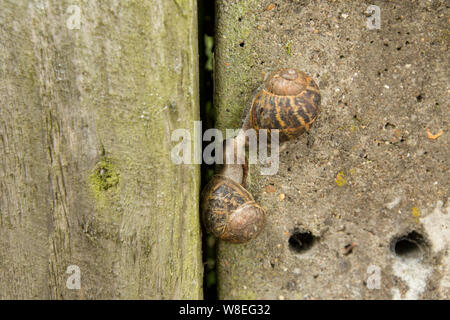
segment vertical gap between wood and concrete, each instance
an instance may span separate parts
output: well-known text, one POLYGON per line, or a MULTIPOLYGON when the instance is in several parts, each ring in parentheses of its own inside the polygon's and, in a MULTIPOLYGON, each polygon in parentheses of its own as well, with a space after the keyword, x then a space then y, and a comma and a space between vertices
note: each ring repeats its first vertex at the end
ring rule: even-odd
MULTIPOLYGON (((215 123, 215 115, 213 103, 213 66, 212 57, 214 41, 215 21, 215 1, 211 0, 198 0, 198 32, 199 54, 200 110, 200 116, 203 132, 208 129, 214 127, 215 123)), ((205 230, 202 230, 203 237, 202 242, 202 246, 204 270, 204 280, 203 284, 205 300, 217 300, 216 245, 216 239, 211 235, 207 234, 205 230)), ((214 165, 201 164, 201 187, 202 189, 214 172, 214 165)))

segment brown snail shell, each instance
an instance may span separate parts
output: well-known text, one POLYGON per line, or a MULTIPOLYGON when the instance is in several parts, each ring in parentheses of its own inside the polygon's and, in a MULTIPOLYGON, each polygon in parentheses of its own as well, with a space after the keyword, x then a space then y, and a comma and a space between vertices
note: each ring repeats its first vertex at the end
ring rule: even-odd
POLYGON ((264 225, 264 211, 254 200, 251 194, 243 187, 232 179, 222 175, 215 175, 207 185, 202 193, 202 201, 201 205, 203 222, 208 232, 212 233, 217 237, 223 240, 234 243, 244 243, 256 237, 261 231, 264 225))
POLYGON ((308 130, 315 120, 320 112, 320 106, 321 98, 319 90, 313 79, 303 72, 295 69, 281 69, 270 74, 264 83, 264 87, 254 97, 250 111, 250 126, 256 130, 263 129, 279 129, 280 141, 288 140, 296 137, 308 130))

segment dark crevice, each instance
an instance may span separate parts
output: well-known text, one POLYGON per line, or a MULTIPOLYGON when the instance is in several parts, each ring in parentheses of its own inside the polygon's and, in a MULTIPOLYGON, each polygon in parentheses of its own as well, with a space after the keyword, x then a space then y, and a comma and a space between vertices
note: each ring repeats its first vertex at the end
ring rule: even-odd
MULTIPOLYGON (((200 104, 200 118, 202 122, 202 128, 203 132, 210 128, 213 128, 215 124, 215 115, 213 103, 213 85, 212 58, 215 24, 215 1, 209 0, 198 0, 198 16, 199 70, 200 104)), ((216 246, 216 241, 214 237, 208 234, 202 226, 202 248, 204 269, 203 290, 205 300, 217 300, 216 246)), ((205 186, 214 172, 214 165, 201 164, 201 190, 205 186)))

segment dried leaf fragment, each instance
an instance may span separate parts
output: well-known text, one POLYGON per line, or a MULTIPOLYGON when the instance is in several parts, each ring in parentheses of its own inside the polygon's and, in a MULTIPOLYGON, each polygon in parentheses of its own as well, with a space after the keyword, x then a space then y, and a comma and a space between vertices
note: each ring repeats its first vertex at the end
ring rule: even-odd
POLYGON ((348 244, 344 247, 344 255, 348 255, 352 253, 354 248, 356 247, 356 245, 353 241, 352 243, 348 244))
POLYGON ((270 11, 274 9, 276 8, 274 7, 276 7, 274 3, 269 4, 266 8, 265 11, 270 11))
POLYGON ((436 140, 438 138, 443 134, 443 130, 441 129, 437 134, 433 134, 428 130, 430 129, 426 128, 426 131, 428 139, 436 140))

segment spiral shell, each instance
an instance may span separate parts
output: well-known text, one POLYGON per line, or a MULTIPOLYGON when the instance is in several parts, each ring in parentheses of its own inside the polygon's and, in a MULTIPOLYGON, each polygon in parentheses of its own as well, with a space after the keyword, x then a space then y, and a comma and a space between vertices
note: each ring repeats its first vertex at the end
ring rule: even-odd
POLYGON ((308 130, 315 120, 320 112, 320 106, 321 98, 318 86, 315 83, 308 75, 301 71, 294 69, 281 69, 270 74, 266 80, 262 89, 254 97, 250 111, 250 126, 255 129, 279 129, 280 141, 283 141, 294 138, 308 130))
POLYGON ((202 201, 201 205, 203 222, 207 230, 223 240, 234 243, 244 243, 257 236, 263 228, 264 224, 264 211, 254 200, 251 194, 239 184, 233 180, 222 175, 215 175, 205 188, 202 194, 202 201))

